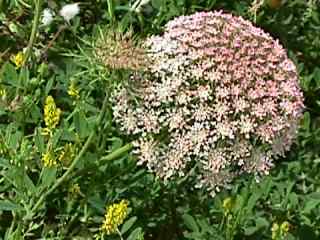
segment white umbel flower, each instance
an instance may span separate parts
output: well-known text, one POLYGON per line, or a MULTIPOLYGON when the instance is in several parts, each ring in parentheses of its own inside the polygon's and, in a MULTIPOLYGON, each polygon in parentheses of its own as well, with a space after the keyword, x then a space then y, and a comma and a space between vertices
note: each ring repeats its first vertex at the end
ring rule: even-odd
POLYGON ((76 16, 80 12, 79 3, 74 3, 72 4, 68 4, 62 7, 60 11, 59 10, 59 14, 63 17, 65 21, 69 23, 70 20, 76 16))
POLYGON ((41 22, 43 26, 47 26, 50 25, 53 20, 54 14, 52 10, 48 8, 47 8, 45 9, 44 9, 42 17, 41 22))

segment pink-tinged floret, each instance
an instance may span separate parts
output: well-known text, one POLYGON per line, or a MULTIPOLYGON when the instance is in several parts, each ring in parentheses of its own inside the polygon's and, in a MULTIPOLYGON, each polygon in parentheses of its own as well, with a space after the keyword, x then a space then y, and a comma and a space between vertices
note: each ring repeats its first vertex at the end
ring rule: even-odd
POLYGON ((254 26, 248 20, 218 11, 220 12, 202 12, 189 16, 181 16, 167 23, 163 36, 152 36, 145 41, 147 56, 151 63, 145 72, 137 74, 135 90, 129 91, 129 87, 124 87, 114 94, 114 117, 124 132, 139 137, 134 146, 140 164, 146 164, 148 168, 166 181, 176 176, 183 176, 192 168, 194 173, 189 176, 197 178, 197 187, 204 187, 212 194, 229 185, 233 178, 244 173, 253 173, 257 178, 270 172, 275 160, 289 150, 296 135, 298 123, 303 111, 303 96, 298 84, 298 74, 295 66, 289 58, 280 43, 262 30, 254 26))

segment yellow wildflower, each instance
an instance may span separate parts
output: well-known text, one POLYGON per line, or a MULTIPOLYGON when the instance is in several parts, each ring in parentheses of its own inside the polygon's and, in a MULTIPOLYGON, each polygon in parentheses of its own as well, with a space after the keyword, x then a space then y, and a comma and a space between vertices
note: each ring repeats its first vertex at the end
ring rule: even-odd
POLYGON ((61 109, 57 108, 54 100, 52 96, 48 96, 46 99, 44 110, 44 117, 45 123, 48 129, 50 130, 56 127, 59 122, 61 113, 61 109))
POLYGON ((17 53, 14 57, 12 57, 11 61, 15 64, 17 68, 21 68, 23 66, 24 62, 24 54, 21 52, 17 53))
POLYGON ((44 154, 42 154, 42 160, 45 167, 51 167, 56 165, 57 163, 53 153, 50 151, 49 151, 44 154))
POLYGON ((118 226, 122 224, 128 213, 128 201, 126 200, 122 200, 121 202, 117 204, 113 204, 107 208, 104 221, 102 225, 102 230, 106 232, 107 235, 117 232, 118 226))
POLYGON ((233 207, 233 201, 231 197, 227 197, 229 198, 224 199, 223 204, 223 208, 226 215, 227 213, 228 215, 229 211, 230 213, 233 207))
POLYGON ((63 165, 68 166, 70 162, 75 156, 75 146, 70 143, 66 144, 65 144, 62 151, 61 152, 58 158, 59 162, 63 163, 63 165))
POLYGON ((281 224, 280 228, 282 233, 285 235, 289 232, 290 228, 290 223, 288 221, 285 221, 281 224))
POLYGON ((272 234, 272 239, 277 239, 277 238, 279 235, 279 227, 278 223, 273 223, 271 230, 272 234))
POLYGON ((7 94, 6 91, 6 89, 1 86, 0 89, 0 98, 5 98, 7 94))
POLYGON ((77 88, 75 83, 73 82, 75 81, 72 81, 68 88, 68 94, 72 97, 76 99, 79 99, 80 98, 79 91, 77 88))
POLYGON ((69 188, 69 194, 72 196, 76 196, 81 194, 81 192, 80 187, 78 183, 74 184, 69 188))

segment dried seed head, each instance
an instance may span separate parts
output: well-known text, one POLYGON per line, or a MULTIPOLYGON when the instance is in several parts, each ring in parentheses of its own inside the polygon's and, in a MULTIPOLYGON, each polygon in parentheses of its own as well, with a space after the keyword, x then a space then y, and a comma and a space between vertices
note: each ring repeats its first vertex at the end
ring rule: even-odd
POLYGON ((116 32, 107 32, 104 36, 97 41, 95 52, 96 57, 106 66, 113 69, 122 69, 139 70, 144 69, 147 65, 147 57, 143 48, 140 47, 138 43, 134 39, 131 33, 123 34, 116 32))

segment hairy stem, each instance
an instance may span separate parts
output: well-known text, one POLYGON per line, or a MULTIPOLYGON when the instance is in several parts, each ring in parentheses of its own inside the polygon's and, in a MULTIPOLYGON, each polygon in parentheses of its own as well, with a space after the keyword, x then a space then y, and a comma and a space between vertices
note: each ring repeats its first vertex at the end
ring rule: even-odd
POLYGON ((32 29, 29 41, 25 55, 24 59, 24 63, 25 65, 28 60, 28 59, 30 56, 34 43, 36 38, 37 32, 39 25, 40 14, 41 10, 42 0, 34 0, 35 4, 35 13, 33 21, 32 29))
POLYGON ((125 153, 126 153, 132 149, 133 147, 132 143, 129 143, 116 150, 105 156, 100 159, 99 164, 100 165, 102 165, 109 161, 113 160, 120 157, 125 153))

